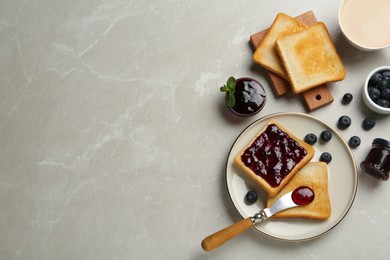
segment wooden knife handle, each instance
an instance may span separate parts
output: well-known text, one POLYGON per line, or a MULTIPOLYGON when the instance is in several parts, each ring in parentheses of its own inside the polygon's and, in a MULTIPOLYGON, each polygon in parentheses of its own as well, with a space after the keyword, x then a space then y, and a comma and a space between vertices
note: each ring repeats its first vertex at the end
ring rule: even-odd
POLYGON ((206 251, 210 251, 216 248, 234 237, 242 233, 248 229, 253 226, 253 224, 251 218, 249 217, 233 224, 215 233, 210 235, 204 239, 203 240, 201 244, 203 249, 206 251))

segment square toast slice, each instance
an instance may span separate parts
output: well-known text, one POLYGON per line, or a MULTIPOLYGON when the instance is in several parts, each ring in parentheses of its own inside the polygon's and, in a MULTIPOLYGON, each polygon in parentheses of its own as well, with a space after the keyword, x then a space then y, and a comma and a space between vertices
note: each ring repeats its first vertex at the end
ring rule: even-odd
POLYGON ((269 196, 274 196, 279 193, 282 188, 288 183, 301 168, 311 160, 314 155, 315 151, 313 147, 297 137, 278 122, 274 120, 270 120, 258 133, 248 145, 235 157, 234 161, 235 165, 251 178, 254 182, 264 189, 269 196))
POLYGON ((274 197, 268 196, 266 206, 269 207, 273 205, 273 203, 285 194, 301 186, 306 186, 312 189, 314 193, 314 199, 311 203, 282 211, 274 215, 275 218, 308 218, 321 220, 328 219, 331 215, 331 205, 328 190, 328 171, 327 164, 323 162, 310 162, 302 168, 288 184, 274 197))
POLYGON ((284 79, 288 80, 288 76, 285 70, 275 49, 275 43, 277 39, 281 37, 301 30, 307 27, 306 25, 283 13, 279 13, 274 20, 271 26, 260 43, 256 49, 253 55, 254 62, 260 65, 266 69, 275 73, 284 79))
POLYGON ((343 80, 346 74, 346 70, 337 52, 330 35, 324 23, 320 22, 295 33, 286 35, 277 39, 275 46, 287 75, 291 85, 292 91, 296 94, 304 92, 314 87, 327 83, 343 80))

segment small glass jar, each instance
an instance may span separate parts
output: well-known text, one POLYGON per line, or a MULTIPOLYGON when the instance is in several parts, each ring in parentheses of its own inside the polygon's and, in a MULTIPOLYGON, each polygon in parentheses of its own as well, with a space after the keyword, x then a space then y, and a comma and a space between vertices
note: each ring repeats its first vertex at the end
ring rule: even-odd
POLYGON ((363 170, 368 174, 376 178, 384 181, 388 180, 390 173, 390 141, 380 138, 375 138, 372 143, 372 147, 367 156, 365 160, 360 165, 363 170))

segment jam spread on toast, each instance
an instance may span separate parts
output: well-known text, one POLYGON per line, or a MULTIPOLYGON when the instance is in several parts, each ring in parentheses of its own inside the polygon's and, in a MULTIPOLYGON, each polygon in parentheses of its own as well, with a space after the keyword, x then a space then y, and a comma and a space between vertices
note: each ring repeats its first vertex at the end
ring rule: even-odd
POLYGON ((241 159, 245 165, 249 168, 256 174, 266 180, 271 187, 278 187, 285 176, 287 176, 291 171, 306 155, 308 152, 286 133, 283 131, 275 124, 270 124, 252 143, 244 152, 241 157, 241 159))

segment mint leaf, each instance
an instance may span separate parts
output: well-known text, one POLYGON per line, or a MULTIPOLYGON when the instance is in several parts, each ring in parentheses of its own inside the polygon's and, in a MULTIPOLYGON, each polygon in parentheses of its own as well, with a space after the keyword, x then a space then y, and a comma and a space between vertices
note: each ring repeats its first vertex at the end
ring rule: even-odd
POLYGON ((236 83, 236 79, 233 77, 229 77, 229 79, 227 81, 226 85, 229 90, 234 92, 235 91, 236 83))
POLYGON ((221 87, 220 90, 222 92, 228 92, 228 89, 225 85, 221 87))
POLYGON ((235 105, 235 97, 234 93, 230 93, 228 92, 226 99, 226 103, 229 108, 233 108, 235 105))
POLYGON ((231 108, 235 106, 235 90, 236 84, 237 82, 235 78, 231 76, 229 78, 224 86, 220 87, 220 91, 222 92, 226 92, 227 94, 226 99, 226 103, 229 108, 231 108))

